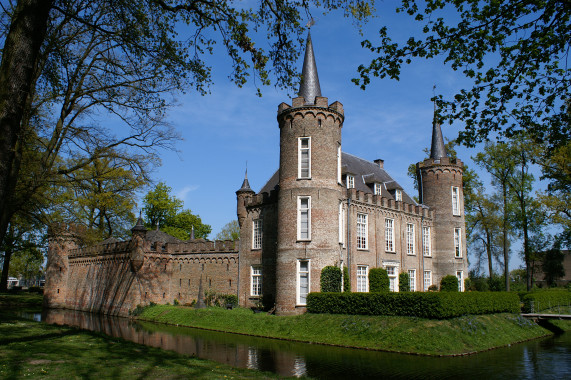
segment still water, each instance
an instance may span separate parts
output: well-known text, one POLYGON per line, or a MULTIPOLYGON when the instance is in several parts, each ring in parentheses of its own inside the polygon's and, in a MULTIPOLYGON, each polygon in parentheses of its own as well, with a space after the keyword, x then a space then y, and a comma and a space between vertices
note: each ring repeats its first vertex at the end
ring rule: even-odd
MULTIPOLYGON (((444 358, 426 357, 315 345, 252 337, 143 322, 131 321, 127 319, 66 310, 49 310, 42 313, 41 320, 54 324, 64 324, 104 333, 108 335, 147 345, 175 351, 184 354, 212 360, 233 366, 268 371, 285 376, 305 376, 321 379, 426 379, 463 378, 486 379, 571 379, 571 334, 565 334, 464 357, 444 358)), ((40 315, 29 315, 30 318, 40 319, 40 315)))

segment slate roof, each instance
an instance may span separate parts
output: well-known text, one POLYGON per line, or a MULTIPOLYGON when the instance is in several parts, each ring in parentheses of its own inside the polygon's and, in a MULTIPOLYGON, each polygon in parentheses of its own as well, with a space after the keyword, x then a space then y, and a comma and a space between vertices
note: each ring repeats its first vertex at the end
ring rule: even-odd
POLYGON ((152 242, 169 243, 181 243, 182 241, 162 231, 158 230, 151 230, 147 231, 145 236, 145 240, 152 242))
MULTIPOLYGON (((376 163, 369 161, 344 152, 342 154, 342 172, 344 176, 348 173, 354 175, 355 179, 354 183, 356 189, 365 193, 374 193, 374 182, 382 184, 382 196, 390 199, 394 199, 394 190, 398 189, 402 191, 402 200, 406 203, 418 205, 387 172, 376 163)), ((277 170, 262 188, 259 193, 269 192, 278 188, 279 180, 279 170, 277 170)))

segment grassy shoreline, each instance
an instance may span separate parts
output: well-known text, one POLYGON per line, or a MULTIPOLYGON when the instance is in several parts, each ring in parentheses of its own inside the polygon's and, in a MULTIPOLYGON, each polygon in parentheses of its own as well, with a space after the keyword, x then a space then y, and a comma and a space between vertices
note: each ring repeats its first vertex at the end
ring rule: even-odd
MULTIPOLYGON (((441 356, 453 356, 471 354, 551 335, 551 332, 516 314, 498 314, 460 317, 446 320, 432 320, 408 317, 332 315, 320 314, 308 314, 297 316, 275 316, 263 314, 254 314, 248 309, 225 310, 220 308, 194 309, 180 306, 154 305, 144 309, 135 319, 154 322, 262 337, 310 343, 420 355, 441 356)), ((571 323, 563 321, 557 325, 564 330, 571 331, 571 323)))

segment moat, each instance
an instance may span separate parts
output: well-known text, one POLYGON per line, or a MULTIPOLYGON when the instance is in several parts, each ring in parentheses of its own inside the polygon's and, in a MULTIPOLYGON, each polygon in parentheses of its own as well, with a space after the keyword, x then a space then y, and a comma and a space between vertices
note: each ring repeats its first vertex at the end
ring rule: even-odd
POLYGON ((450 378, 460 376, 464 378, 495 379, 511 378, 524 379, 553 379, 568 378, 571 374, 571 333, 564 334, 463 357, 444 358, 417 356, 298 343, 268 339, 142 322, 131 321, 127 319, 66 310, 48 310, 28 317, 54 324, 64 324, 103 333, 135 342, 178 352, 187 355, 216 361, 234 366, 272 372, 284 376, 305 376, 324 379, 343 378, 360 379, 381 378, 450 378))

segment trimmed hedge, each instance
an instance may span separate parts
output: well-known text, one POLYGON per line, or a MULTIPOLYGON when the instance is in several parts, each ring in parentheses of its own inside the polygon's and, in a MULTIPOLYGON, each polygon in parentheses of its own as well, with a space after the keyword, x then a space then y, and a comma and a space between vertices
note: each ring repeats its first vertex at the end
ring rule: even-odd
POLYGON ((401 272, 399 275, 399 292, 409 292, 410 290, 410 278, 408 273, 406 272, 401 272))
POLYGON ((350 278, 349 274, 348 267, 344 266, 343 269, 343 291, 346 292, 351 292, 350 278))
POLYGON ((322 269, 321 273, 320 284, 321 292, 340 292, 341 290, 342 273, 340 268, 335 266, 327 266, 322 269))
POLYGON ((457 292, 459 291, 458 280, 456 276, 452 275, 446 275, 448 276, 444 276, 441 280, 440 287, 440 291, 443 292, 457 292))
POLYGON ((446 292, 442 293, 426 292, 418 292, 396 293, 388 292, 386 293, 309 293, 307 300, 307 312, 314 313, 369 315, 410 316, 432 319, 445 319, 470 314, 487 314, 505 312, 520 313, 520 301, 517 293, 503 292, 476 292, 462 293, 446 292))
POLYGON ((523 311, 529 313, 533 313, 561 306, 571 306, 571 292, 563 289, 552 289, 554 290, 536 291, 525 294, 522 299, 523 303, 523 311))
POLYGON ((390 287, 390 281, 386 270, 382 268, 373 268, 369 270, 369 291, 374 293, 381 292, 388 292, 390 287))

